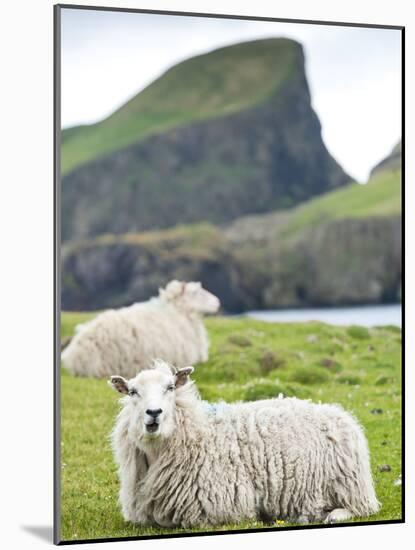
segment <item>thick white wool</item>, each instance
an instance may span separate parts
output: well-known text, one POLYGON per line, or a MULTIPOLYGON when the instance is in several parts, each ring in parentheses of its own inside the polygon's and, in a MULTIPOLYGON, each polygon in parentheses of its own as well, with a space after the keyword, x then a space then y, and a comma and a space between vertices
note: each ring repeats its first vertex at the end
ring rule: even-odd
POLYGON ((149 368, 155 358, 160 358, 179 366, 201 363, 208 359, 208 339, 202 317, 203 313, 216 311, 220 304, 217 298, 203 289, 199 283, 182 283, 173 280, 166 288, 161 290, 158 298, 116 310, 105 311, 89 322, 78 326, 72 340, 62 353, 63 365, 75 375, 98 377, 107 377, 116 372, 124 376, 131 377, 144 369, 149 368))
MULTIPOLYGON (((239 522, 246 519, 272 521, 278 518, 294 522, 329 521, 368 516, 380 510, 371 475, 368 446, 361 427, 353 417, 339 406, 313 403, 294 398, 274 399, 248 403, 209 405, 200 400, 192 382, 175 389, 170 411, 167 397, 160 397, 163 410, 159 438, 148 436, 142 423, 148 403, 140 404, 140 397, 124 396, 123 405, 112 434, 112 443, 121 481, 120 502, 125 519, 142 525, 179 526, 186 528, 239 522)), ((146 370, 135 379, 127 382, 129 388, 139 388, 145 398, 145 386, 151 385, 151 398, 155 404, 155 382, 150 384, 152 377, 146 370)))

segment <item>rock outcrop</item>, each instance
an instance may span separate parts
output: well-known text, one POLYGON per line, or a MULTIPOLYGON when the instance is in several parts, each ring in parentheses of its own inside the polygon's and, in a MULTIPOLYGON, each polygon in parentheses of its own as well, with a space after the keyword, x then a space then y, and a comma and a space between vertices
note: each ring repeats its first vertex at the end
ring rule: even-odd
MULTIPOLYGON (((320 122, 312 108, 304 68, 302 45, 287 39, 270 39, 232 46, 183 63, 176 69, 181 75, 188 64, 187 81, 176 83, 174 67, 167 75, 174 84, 172 95, 184 98, 192 77, 197 95, 197 80, 214 59, 214 67, 222 65, 227 77, 216 71, 204 86, 199 98, 201 111, 210 97, 207 93, 209 86, 213 97, 221 96, 221 105, 198 118, 197 100, 193 100, 191 117, 172 127, 172 123, 158 131, 156 126, 129 145, 110 151, 105 149, 95 158, 72 168, 62 179, 62 240, 67 241, 109 233, 116 234, 171 227, 181 224, 207 222, 219 224, 231 221, 243 215, 285 209, 348 182, 349 178, 328 152, 322 140, 320 122), (254 100, 242 100, 244 87, 255 85, 254 100), (260 64, 264 64, 263 81, 255 79, 255 71, 260 64), (222 61, 232 59, 232 64, 222 61)), ((74 130, 65 138, 62 149, 63 159, 80 143, 86 149, 95 147, 110 140, 112 127, 116 127, 113 143, 122 144, 118 120, 124 114, 122 110, 93 128, 74 130)), ((153 103, 148 98, 145 104, 155 120, 159 120, 158 106, 159 94, 154 93, 153 103)), ((131 117, 138 116, 131 106, 131 117)), ((140 93, 135 102, 140 105, 140 93)))

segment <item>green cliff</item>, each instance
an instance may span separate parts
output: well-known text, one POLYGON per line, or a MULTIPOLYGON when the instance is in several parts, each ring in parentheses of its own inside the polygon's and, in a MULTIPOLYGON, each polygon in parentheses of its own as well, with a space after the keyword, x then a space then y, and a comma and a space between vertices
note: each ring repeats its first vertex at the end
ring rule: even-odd
POLYGON ((289 208, 305 200, 345 184, 349 179, 328 152, 322 140, 320 123, 312 108, 304 68, 303 50, 300 44, 288 39, 269 39, 233 45, 186 61, 172 68, 107 119, 97 124, 70 129, 63 132, 62 155, 63 176, 62 187, 62 239, 66 241, 110 233, 115 234, 172 227, 181 224, 206 222, 221 224, 245 215, 289 208))

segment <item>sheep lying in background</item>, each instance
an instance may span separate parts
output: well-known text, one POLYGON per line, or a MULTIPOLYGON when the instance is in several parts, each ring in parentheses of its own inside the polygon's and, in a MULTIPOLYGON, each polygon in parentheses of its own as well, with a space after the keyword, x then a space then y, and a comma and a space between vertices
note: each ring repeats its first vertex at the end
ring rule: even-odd
POLYGON ((160 289, 159 297, 116 310, 105 311, 92 320, 77 327, 73 339, 61 354, 64 366, 78 376, 108 377, 114 371, 128 377, 135 376, 140 370, 148 368, 157 356, 179 366, 206 361, 208 357, 208 339, 202 318, 203 313, 214 313, 219 309, 220 303, 217 297, 202 288, 201 283, 172 281, 164 289, 160 289))
POLYGON ((123 406, 112 434, 112 443, 121 481, 120 500, 124 519, 141 525, 180 526, 186 528, 239 522, 246 519, 272 521, 277 518, 295 522, 324 521, 330 523, 373 514, 379 509, 372 481, 367 443, 361 428, 351 415, 335 405, 317 404, 293 398, 280 398, 247 403, 210 405, 200 400, 193 383, 189 382, 192 366, 173 372, 165 362, 157 361, 152 369, 143 371, 129 381, 119 376, 112 376, 110 384, 125 396, 121 401, 123 406))

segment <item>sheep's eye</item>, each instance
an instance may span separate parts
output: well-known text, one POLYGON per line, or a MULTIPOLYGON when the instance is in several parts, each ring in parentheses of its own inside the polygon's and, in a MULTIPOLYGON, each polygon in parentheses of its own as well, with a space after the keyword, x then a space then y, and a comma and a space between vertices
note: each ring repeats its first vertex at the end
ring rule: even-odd
POLYGON ((130 389, 128 393, 130 396, 137 395, 138 395, 138 393, 136 389, 130 389))
POLYGON ((171 384, 167 386, 166 391, 172 391, 174 390, 174 386, 175 385, 171 384))

